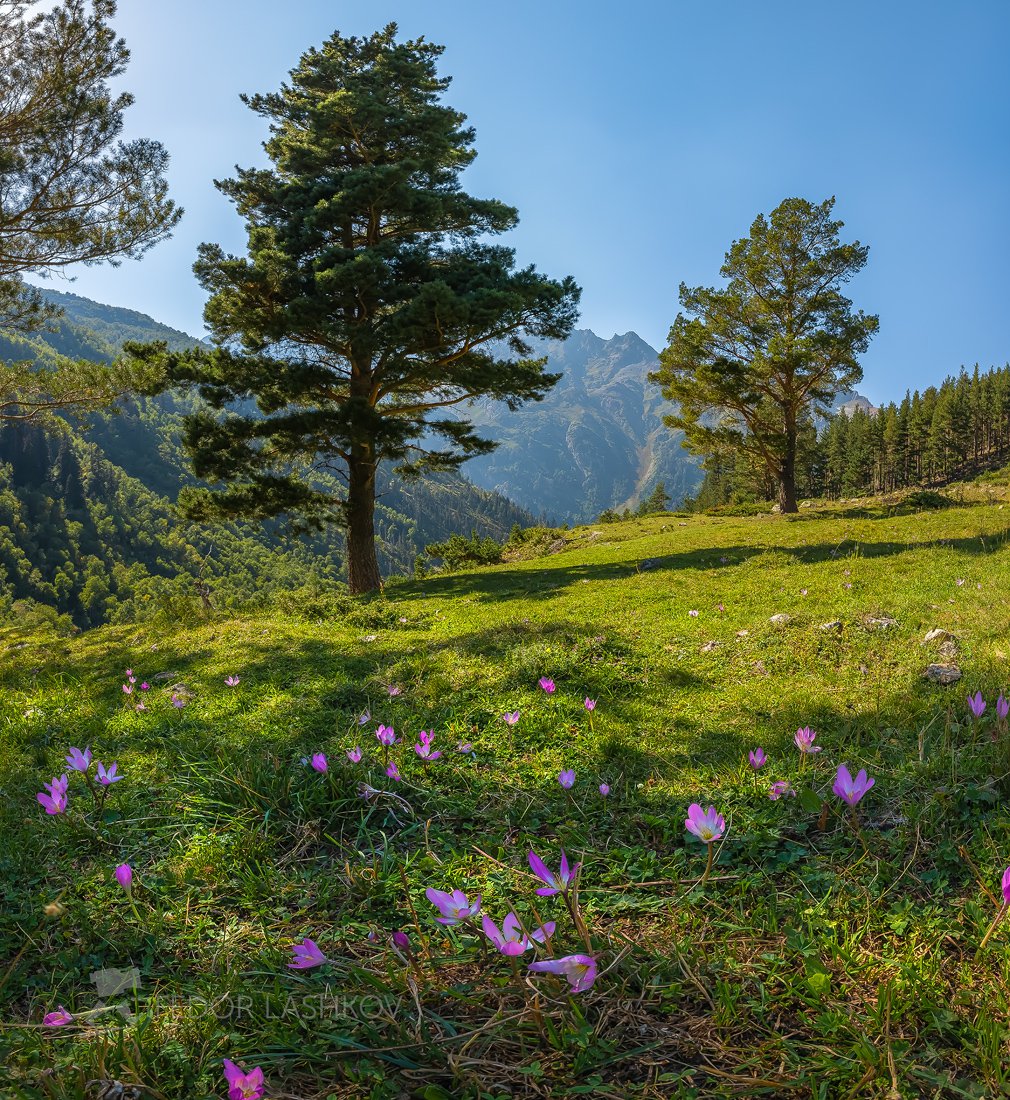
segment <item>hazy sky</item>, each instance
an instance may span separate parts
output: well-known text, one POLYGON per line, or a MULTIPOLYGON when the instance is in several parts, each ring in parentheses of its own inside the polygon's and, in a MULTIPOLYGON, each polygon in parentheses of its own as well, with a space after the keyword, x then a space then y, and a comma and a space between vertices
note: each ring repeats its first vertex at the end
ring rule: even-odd
POLYGON ((121 0, 117 24, 134 55, 123 84, 137 96, 128 118, 129 134, 162 140, 172 154, 171 193, 188 211, 174 237, 136 264, 80 270, 75 284, 53 286, 144 312, 199 336, 204 296, 190 271, 198 242, 214 240, 233 252, 244 248, 243 224, 211 182, 263 158, 264 122, 241 104, 237 93, 275 90, 303 51, 334 32, 365 35, 389 22, 446 46, 440 71, 454 78, 446 99, 476 126, 478 158, 463 178, 467 190, 517 205, 522 222, 509 239, 520 257, 556 277, 571 273, 584 288, 582 325, 605 337, 632 330, 660 348, 676 313, 679 282, 716 284, 723 254, 756 216, 794 194, 817 201, 834 194, 845 235, 870 245, 869 265, 848 289, 857 306, 880 315, 881 329, 866 357, 862 392, 879 401, 937 381, 963 364, 1001 364, 1010 358, 1010 64, 1010 3, 993 2, 755 0, 641 2, 433 0, 185 0, 121 0))

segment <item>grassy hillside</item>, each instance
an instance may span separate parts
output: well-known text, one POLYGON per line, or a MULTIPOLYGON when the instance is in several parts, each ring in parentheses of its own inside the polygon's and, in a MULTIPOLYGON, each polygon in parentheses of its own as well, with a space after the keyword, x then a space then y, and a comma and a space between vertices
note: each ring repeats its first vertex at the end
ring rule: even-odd
POLYGON ((994 502, 899 514, 902 509, 810 510, 794 518, 658 517, 571 532, 565 550, 547 558, 394 586, 383 599, 348 604, 341 619, 217 618, 189 628, 107 627, 67 640, 5 631, 0 723, 0 888, 0 1059, 8 1096, 85 1098, 87 1082, 117 1078, 159 1098, 226 1096, 221 1059, 263 1068, 271 1097, 482 1098, 518 1096, 697 1097, 993 1097, 1007 1094, 1009 923, 978 950, 1001 899, 1000 878, 1010 859, 1010 734, 994 715, 997 692, 1010 690, 1010 508, 994 502), (572 994, 562 979, 526 971, 530 950, 513 966, 479 934, 437 924, 424 889, 463 889, 498 922, 513 908, 527 930, 556 921, 547 958, 592 951, 600 970, 592 989, 572 994), (68 813, 48 817, 34 798, 76 746, 125 773, 98 815, 79 774, 71 775, 68 813), (562 896, 536 896, 526 857, 531 847, 556 869, 561 849, 582 862, 574 920, 562 896), (706 849, 683 830, 690 803, 714 804, 729 824, 705 883, 706 849), (853 816, 830 791, 840 762, 876 778, 853 816), (289 970, 292 942, 311 937, 332 961, 319 969, 289 970), (401 782, 387 778, 375 723, 394 725, 401 782), (930 662, 957 663, 964 678, 945 689, 922 679, 930 662), (135 968, 140 988, 110 993, 106 971, 135 968), (411 748, 423 728, 445 756, 426 766, 411 748), (123 861, 134 868, 134 909, 112 874, 123 861), (801 758, 792 735, 809 725, 821 753, 801 758), (989 705, 980 722, 969 715, 965 696, 981 690, 989 705), (41 1025, 61 1005, 75 1017, 63 1028, 41 1025), (299 761, 321 751, 330 759, 325 776, 299 761), (772 782, 789 781, 798 796, 769 799, 772 782), (746 755, 760 745, 769 762, 755 774, 746 755), (120 689, 128 667, 138 679, 130 696, 120 689), (955 636, 924 643, 937 626, 955 636), (570 792, 556 777, 574 768, 570 792))

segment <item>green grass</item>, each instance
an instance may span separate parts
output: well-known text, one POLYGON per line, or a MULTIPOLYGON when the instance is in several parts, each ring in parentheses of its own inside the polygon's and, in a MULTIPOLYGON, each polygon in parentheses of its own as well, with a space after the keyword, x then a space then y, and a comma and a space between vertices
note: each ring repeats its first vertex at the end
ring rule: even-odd
POLYGON ((547 558, 391 586, 384 599, 360 602, 349 620, 221 619, 193 626, 103 628, 71 639, 3 633, 0 726, 0 1096, 85 1099, 92 1081, 118 1079, 166 1100, 224 1096, 221 1059, 263 1067, 273 1097, 492 1098, 515 1096, 694 1097, 1009 1096, 1010 922, 977 956, 1010 854, 1010 741, 988 721, 999 689, 1010 689, 1010 513, 994 503, 897 516, 873 507, 804 512, 799 518, 662 516, 570 532, 568 548, 547 558), (591 991, 571 997, 560 980, 518 972, 470 935, 436 925, 424 888, 464 887, 499 921, 512 906, 524 921, 556 920, 555 955, 584 951, 560 898, 536 898, 525 860, 531 845, 551 864, 561 848, 582 861, 580 900, 602 973, 591 991), (66 817, 48 818, 33 798, 75 745, 125 772, 98 822, 75 775, 66 817), (709 882, 700 884, 706 853, 682 828, 687 806, 714 803, 730 823, 709 882), (963 681, 948 689, 922 681, 939 645, 922 639, 936 625, 957 635, 963 681), (841 761, 877 777, 854 828, 829 789, 841 761), (371 726, 359 733, 354 718, 365 709, 397 730, 403 783, 386 780, 371 726), (288 945, 308 935, 334 960, 324 970, 290 971, 288 945), (141 988, 100 1000, 92 972, 137 967, 141 988), (445 758, 425 770, 410 748, 419 729, 434 729, 445 758), (119 689, 126 666, 154 685, 140 714, 119 689), (824 750, 802 771, 792 734, 810 724, 824 750), (135 868, 137 916, 111 875, 123 860, 135 868), (973 729, 964 697, 980 689, 990 702, 980 730, 973 729), (78 1018, 69 1028, 41 1028, 42 1015, 62 1004, 78 1018), (766 792, 773 779, 791 780, 801 797, 772 802, 766 792), (298 762, 318 750, 332 761, 325 778, 298 762), (183 682, 193 694, 185 709, 171 707, 168 687, 183 682), (770 761, 756 777, 745 758, 759 744, 770 761), (412 939, 409 961, 388 943, 400 928, 412 939), (361 779, 401 797, 357 797, 361 779), (566 766, 578 773, 571 796, 556 781, 566 766), (344 764, 346 748, 364 746, 362 765, 344 764), (473 741, 477 761, 454 752, 459 740, 473 741), (536 685, 547 674, 559 688, 550 699, 536 685), (510 730, 499 716, 517 708, 521 722, 510 730), (581 701, 599 700, 592 726, 581 701))

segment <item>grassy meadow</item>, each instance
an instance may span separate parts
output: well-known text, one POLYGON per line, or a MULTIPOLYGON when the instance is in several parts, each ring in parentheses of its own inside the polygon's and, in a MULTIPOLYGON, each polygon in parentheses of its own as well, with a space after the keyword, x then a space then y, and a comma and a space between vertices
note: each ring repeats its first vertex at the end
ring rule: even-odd
POLYGON ((1001 874, 1010 861, 1010 735, 994 713, 997 694, 1010 690, 1010 507, 995 501, 924 510, 879 505, 806 509, 797 517, 657 516, 565 532, 566 549, 545 558, 396 584, 342 618, 222 617, 186 625, 107 627, 68 638, 5 630, 0 637, 0 1096, 82 1100, 105 1094, 191 1100, 227 1096, 222 1059, 263 1070, 269 1098, 494 1099, 510 1097, 996 1097, 1010 1095, 1010 921, 978 949, 1001 905, 1001 874), (462 889, 498 922, 513 910, 525 929, 556 922, 546 958, 591 952, 599 968, 592 988, 574 994, 562 978, 527 971, 533 949, 511 961, 474 928, 437 924, 425 888, 462 889), (97 809, 80 774, 71 774, 67 813, 48 816, 36 799, 74 746, 124 773, 97 809), (537 896, 526 856, 531 848, 555 868, 562 850, 580 863, 577 897, 537 896), (688 805, 716 806, 728 824, 705 883, 706 847, 684 830, 688 805), (876 779, 853 816, 831 790, 841 762, 876 779), (330 960, 314 969, 289 969, 292 944, 309 936, 330 960), (376 723, 394 726, 400 782, 387 777, 376 723), (959 664, 964 678, 947 688, 922 679, 930 662, 959 664), (423 728, 442 757, 425 764, 412 748, 423 728), (792 737, 809 725, 821 753, 802 757, 792 737), (124 861, 134 869, 132 900, 112 875, 124 861), (989 706, 977 721, 965 697, 980 690, 989 706), (113 988, 107 974, 137 969, 127 988, 113 988), (62 1006, 74 1019, 46 1027, 42 1018, 62 1006), (774 781, 788 781, 797 795, 769 798, 774 781), (747 752, 761 746, 768 762, 755 772, 747 752), (325 775, 300 761, 326 753, 325 775), (954 636, 923 642, 934 627, 954 636), (570 791, 557 779, 574 768, 570 791))

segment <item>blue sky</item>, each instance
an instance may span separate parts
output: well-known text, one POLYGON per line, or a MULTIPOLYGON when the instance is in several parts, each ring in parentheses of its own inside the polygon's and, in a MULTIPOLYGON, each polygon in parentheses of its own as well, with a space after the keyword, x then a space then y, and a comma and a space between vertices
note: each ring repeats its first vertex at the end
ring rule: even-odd
POLYGON ((243 0, 121 0, 116 24, 134 54, 123 83, 138 99, 128 116, 129 134, 162 140, 172 155, 171 192, 188 211, 175 236, 136 264, 80 270, 72 286, 56 279, 54 286, 145 313, 199 335, 204 295, 190 272, 198 243, 212 240, 235 252, 244 246, 243 224, 210 182, 263 159, 264 122, 239 103, 238 93, 275 90, 303 51, 334 32, 364 35, 394 20, 404 36, 422 35, 446 46, 441 72, 454 78, 445 100, 468 115, 477 132, 478 158, 463 179, 471 193, 497 197, 519 207, 520 227, 508 238, 520 258, 555 276, 572 274, 583 287, 583 324, 605 337, 632 330, 660 348, 677 311, 678 284, 716 284, 723 254, 757 216, 793 194, 817 201, 834 194, 845 234, 871 246, 868 267, 848 288, 857 306, 880 315, 881 330, 865 358, 862 391, 877 402, 938 381, 964 364, 1001 364, 1009 358, 1010 150, 1010 5, 1003 2, 936 3, 746 0, 600 3, 593 0, 514 0, 506 6, 471 0, 243 0))

